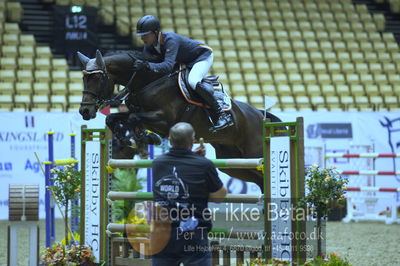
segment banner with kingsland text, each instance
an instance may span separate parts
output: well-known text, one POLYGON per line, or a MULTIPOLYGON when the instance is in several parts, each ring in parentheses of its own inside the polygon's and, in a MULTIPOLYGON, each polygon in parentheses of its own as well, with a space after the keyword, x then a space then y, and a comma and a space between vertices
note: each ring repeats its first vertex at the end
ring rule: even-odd
POLYGON ((289 232, 292 232, 291 221, 292 221, 290 208, 291 204, 290 168, 290 141, 289 137, 273 137, 271 140, 270 154, 271 164, 270 176, 271 175, 270 185, 271 189, 271 206, 270 210, 271 224, 271 230, 275 235, 271 236, 272 240, 272 257, 280 260, 291 261, 292 259, 292 249, 290 236, 289 232))
MULTIPOLYGON (((70 133, 76 134, 75 139, 75 156, 78 161, 80 160, 80 129, 81 125, 88 125, 89 128, 105 128, 105 116, 99 113, 95 119, 90 121, 84 121, 81 117, 79 113, 65 113, 57 112, 53 113, 39 112, 0 112, 0 205, 0 219, 8 219, 8 190, 9 184, 39 184, 40 191, 39 198, 39 219, 45 219, 45 179, 38 162, 34 153, 36 152, 41 162, 48 160, 48 141, 47 132, 54 131, 54 159, 64 159, 71 158, 71 152, 70 133)), ((61 216, 56 206, 56 218, 61 218, 61 216)))
POLYGON ((86 154, 85 156, 86 160, 85 165, 86 169, 85 178, 85 211, 86 209, 85 218, 85 244, 92 247, 94 255, 99 262, 100 257, 100 218, 101 220, 100 205, 100 145, 99 141, 91 141, 86 143, 86 154))

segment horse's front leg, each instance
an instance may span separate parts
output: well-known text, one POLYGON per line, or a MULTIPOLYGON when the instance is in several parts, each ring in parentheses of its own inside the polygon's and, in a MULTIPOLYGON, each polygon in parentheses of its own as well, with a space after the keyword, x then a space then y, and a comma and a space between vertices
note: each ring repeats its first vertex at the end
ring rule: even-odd
POLYGON ((129 113, 127 112, 122 112, 120 113, 115 113, 111 114, 106 117, 106 124, 111 130, 116 137, 118 139, 124 144, 129 146, 132 145, 131 137, 133 129, 127 122, 129 117, 129 113))
POLYGON ((152 144, 159 145, 161 142, 161 138, 158 134, 164 137, 168 134, 169 129, 168 124, 165 119, 162 111, 152 111, 154 112, 131 113, 129 116, 128 122, 130 126, 134 126, 136 129, 136 137, 138 141, 143 142, 148 144, 152 144), (154 132, 147 130, 149 129, 153 130, 154 132))
POLYGON ((106 118, 106 124, 111 130, 114 134, 114 131, 120 127, 120 124, 125 124, 129 116, 129 113, 125 112, 121 112, 119 113, 115 113, 109 114, 106 118))

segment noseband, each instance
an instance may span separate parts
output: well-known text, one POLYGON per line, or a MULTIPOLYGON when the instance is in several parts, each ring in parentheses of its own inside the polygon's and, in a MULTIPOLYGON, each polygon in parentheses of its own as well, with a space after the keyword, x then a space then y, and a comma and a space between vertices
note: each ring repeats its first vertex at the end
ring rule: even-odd
POLYGON ((83 106, 90 106, 94 105, 96 109, 103 105, 106 100, 101 94, 104 94, 107 88, 109 78, 106 72, 100 69, 96 70, 90 70, 92 71, 83 70, 84 78, 90 75, 95 74, 101 74, 101 78, 100 83, 101 88, 100 91, 101 91, 100 95, 93 91, 88 90, 87 87, 87 82, 83 82, 85 87, 83 91, 83 94, 87 94, 91 95, 95 97, 95 102, 81 102, 80 105, 83 106))

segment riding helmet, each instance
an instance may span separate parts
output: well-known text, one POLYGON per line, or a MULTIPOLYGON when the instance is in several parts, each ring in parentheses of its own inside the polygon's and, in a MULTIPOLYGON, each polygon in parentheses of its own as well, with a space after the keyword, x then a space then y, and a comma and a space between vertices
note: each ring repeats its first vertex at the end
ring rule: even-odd
POLYGON ((148 34, 152 32, 155 32, 160 30, 160 24, 159 19, 152 15, 146 15, 144 16, 138 20, 137 25, 137 30, 136 35, 138 36, 142 36, 148 34))

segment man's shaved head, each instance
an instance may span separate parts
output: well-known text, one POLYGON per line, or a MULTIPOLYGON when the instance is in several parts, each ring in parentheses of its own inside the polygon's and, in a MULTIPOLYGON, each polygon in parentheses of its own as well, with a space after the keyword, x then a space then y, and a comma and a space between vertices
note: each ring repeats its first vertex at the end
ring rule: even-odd
POLYGON ((184 122, 180 122, 171 127, 171 128, 169 132, 169 138, 171 145, 175 148, 179 148, 190 149, 193 143, 194 137, 195 137, 195 133, 193 127, 188 123, 184 122))

